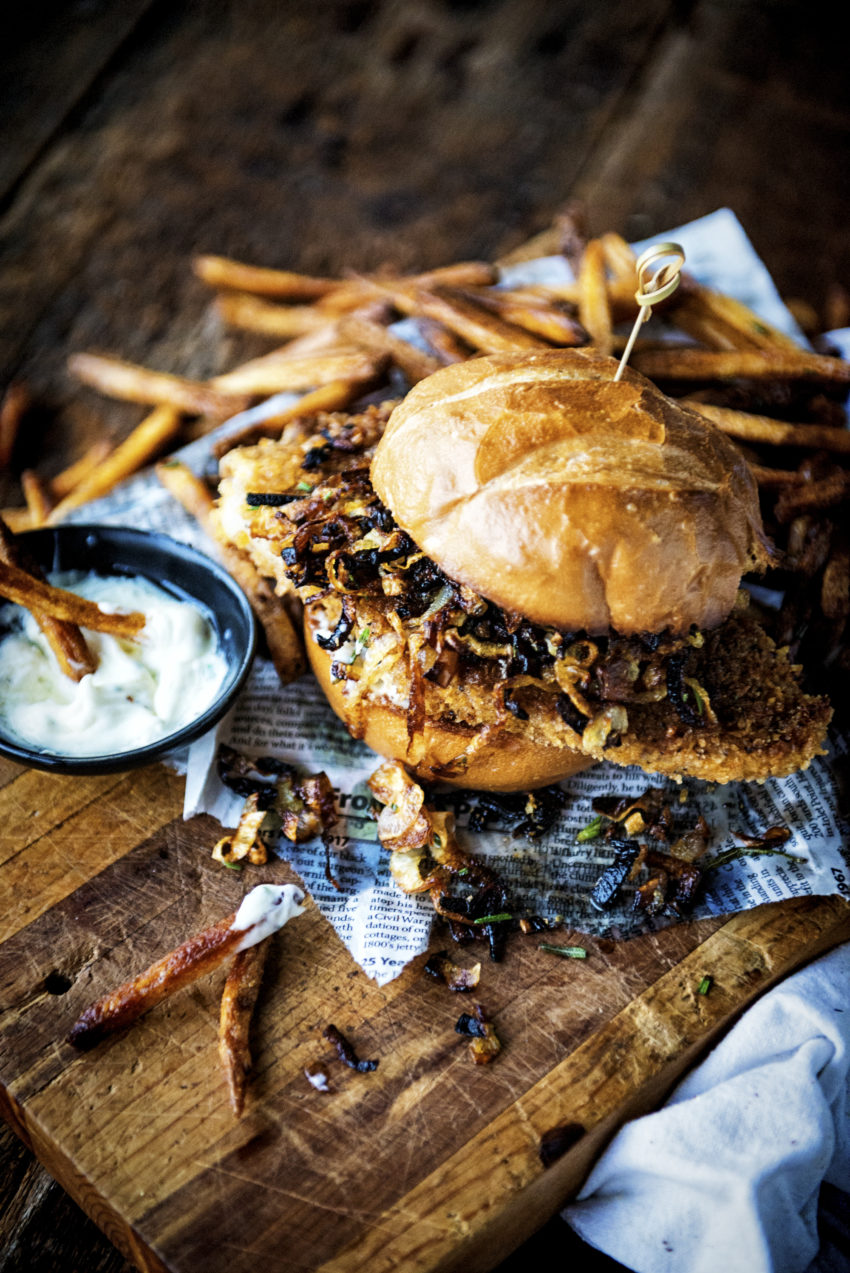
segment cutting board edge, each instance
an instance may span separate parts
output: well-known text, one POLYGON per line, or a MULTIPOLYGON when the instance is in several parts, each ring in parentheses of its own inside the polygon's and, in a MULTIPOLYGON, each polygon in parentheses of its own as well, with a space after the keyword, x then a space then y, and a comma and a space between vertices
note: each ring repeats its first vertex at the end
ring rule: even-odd
MULTIPOLYGON (((397 1241, 386 1230, 373 1229, 318 1269, 315 1273, 351 1273, 403 1267, 410 1273, 485 1273, 529 1237, 577 1192, 605 1145, 622 1124, 658 1106, 682 1075, 752 1002, 784 977, 850 937, 850 904, 837 897, 797 899, 804 918, 820 904, 833 913, 812 944, 780 961, 736 1006, 675 1058, 665 1064, 624 1105, 585 1131, 578 1143, 549 1167, 543 1168, 539 1156, 540 1134, 524 1105, 560 1071, 559 1082, 565 1089, 573 1084, 567 1073, 593 1044, 597 1047, 638 1004, 647 1005, 690 964, 702 968, 706 946, 744 939, 758 955, 759 947, 746 932, 759 927, 760 919, 794 903, 774 903, 735 915, 692 951, 686 959, 657 980, 599 1033, 579 1046, 558 1067, 502 1112, 495 1122, 463 1147, 450 1161, 467 1163, 476 1158, 483 1143, 497 1138, 499 1125, 513 1123, 525 1148, 526 1166, 534 1166, 518 1188, 510 1188, 496 1207, 479 1208, 458 1241, 434 1240, 435 1225, 421 1218, 413 1223, 428 1231, 420 1255, 396 1257, 397 1241), (376 1259, 375 1242, 379 1243, 380 1257, 376 1259)), ((0 1113, 53 1177, 131 1263, 144 1273, 172 1273, 172 1268, 145 1234, 145 1215, 132 1227, 96 1190, 6 1087, 0 1087, 0 1113)), ((428 1191, 437 1177, 444 1178, 449 1163, 443 1163, 411 1192, 428 1191)), ((404 1237, 411 1237, 410 1212, 402 1198, 389 1215, 403 1215, 404 1237)), ((551 1126, 559 1117, 554 1113, 543 1121, 551 1126)), ((516 1185, 517 1167, 513 1163, 510 1175, 516 1185)), ((164 1252, 166 1242, 155 1243, 164 1252)))
POLYGON ((28 1116, 26 1110, 5 1087, 0 1086, 0 1113, 12 1130, 35 1156, 44 1168, 128 1261, 142 1273, 170 1273, 168 1267, 128 1222, 115 1209, 110 1203, 98 1195, 95 1188, 43 1131, 36 1120, 28 1116))
MULTIPOLYGON (((407 1273, 487 1273, 535 1232, 577 1193, 598 1157, 621 1125, 658 1107, 679 1080, 734 1023, 752 1003, 788 975, 850 939, 850 903, 837 896, 799 898, 790 903, 771 903, 734 915, 675 968, 666 973, 596 1035, 585 1041, 553 1071, 504 1111, 499 1118, 454 1156, 455 1163, 484 1155, 499 1125, 506 1129, 512 1122, 516 1141, 524 1150, 526 1179, 517 1187, 512 1187, 524 1165, 502 1159, 509 1185, 497 1208, 481 1206, 469 1221, 457 1216, 469 1229, 460 1242, 444 1233, 436 1238, 437 1222, 421 1216, 412 1222, 414 1196, 438 1190, 438 1179, 445 1179, 449 1163, 444 1163, 392 1209, 399 1221, 397 1234, 374 1230, 321 1266, 316 1273, 374 1273, 403 1267, 407 1273), (828 920, 812 944, 781 959, 759 982, 754 981, 749 994, 671 1060, 665 1062, 622 1106, 603 1118, 557 1161, 545 1168, 540 1159, 540 1134, 527 1107, 531 1093, 546 1087, 557 1072, 562 1089, 572 1086, 571 1072, 584 1054, 599 1046, 639 1004, 647 1004, 660 995, 663 982, 670 985, 684 968, 704 969, 706 946, 726 947, 730 941, 750 946, 756 964, 769 947, 760 948, 752 936, 764 917, 767 933, 780 907, 798 910, 803 924, 815 909, 826 909, 828 920), (428 1230, 417 1252, 414 1228, 428 1230)), ((547 1120, 550 1126, 560 1121, 554 1115, 547 1120)))

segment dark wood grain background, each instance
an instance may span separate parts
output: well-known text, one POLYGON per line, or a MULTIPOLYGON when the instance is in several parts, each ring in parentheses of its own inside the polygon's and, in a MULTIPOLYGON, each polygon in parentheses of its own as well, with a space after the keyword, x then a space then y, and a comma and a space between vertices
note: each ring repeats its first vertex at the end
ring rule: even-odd
MULTIPOLYGON (((200 378, 233 361, 235 337, 221 331, 209 317, 208 297, 189 271, 190 255, 201 250, 318 273, 371 269, 385 262, 408 269, 503 253, 547 224, 566 200, 582 199, 592 228, 643 237, 727 205, 737 213, 785 296, 802 298, 823 315, 835 284, 850 285, 848 141, 850 109, 845 47, 819 5, 739 0, 448 0, 247 0, 83 0, 59 5, 35 0, 18 8, 16 30, 3 33, 0 84, 0 387, 17 376, 29 382, 37 401, 0 488, 1 503, 19 503, 18 473, 26 465, 53 474, 100 433, 120 437, 141 417, 139 408, 105 403, 69 381, 64 362, 72 350, 95 349, 200 378)), ((0 1131, 0 1269, 129 1269, 6 1129, 0 1131)), ((555 1223, 505 1268, 557 1255, 590 1270, 592 1257, 555 1223)))

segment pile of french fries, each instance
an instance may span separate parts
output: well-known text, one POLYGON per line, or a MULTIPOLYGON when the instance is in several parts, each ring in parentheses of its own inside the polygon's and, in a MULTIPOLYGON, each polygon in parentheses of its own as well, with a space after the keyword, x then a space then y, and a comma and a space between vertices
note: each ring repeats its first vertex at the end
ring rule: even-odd
MULTIPOLYGON (((70 360, 71 374, 104 394, 146 404, 151 411, 128 439, 106 455, 97 447, 47 484, 31 472, 20 475, 26 506, 4 514, 13 529, 55 522, 180 441, 193 418, 204 430, 251 403, 285 390, 302 395, 296 404, 279 411, 225 444, 279 436, 290 422, 350 408, 367 395, 397 396, 400 383, 413 384, 449 363, 483 354, 591 344, 608 353, 620 353, 637 312, 635 254, 618 233, 587 237, 580 217, 568 211, 526 245, 499 262, 460 262, 411 276, 389 272, 329 279, 248 265, 215 255, 194 260, 195 275, 216 292, 213 305, 222 323, 272 341, 272 350, 202 383, 99 356, 81 353, 70 360), (575 283, 518 287, 500 286, 502 266, 559 252, 572 264, 575 283), (420 337, 418 348, 390 330, 399 317, 413 321, 420 337)), ((774 625, 774 635, 796 653, 804 631, 804 655, 813 666, 848 663, 845 633, 850 602, 850 559, 842 523, 850 496, 850 437, 843 405, 850 387, 850 364, 825 352, 809 352, 736 300, 698 284, 685 275, 677 293, 656 307, 651 332, 674 328, 681 338, 673 344, 644 335, 636 344, 631 364, 709 419, 740 446, 762 491, 766 526, 776 546, 788 603, 774 625)), ((283 607, 243 553, 225 549, 226 562, 252 600, 283 682, 301 676, 305 665, 299 637, 283 607)), ((190 471, 173 462, 159 466, 159 478, 208 527, 213 495, 190 471)), ((0 416, 0 452, 10 453, 16 420, 27 407, 26 390, 18 384, 10 389, 0 416)))
MULTIPOLYGON (((106 493, 123 479, 196 433, 213 427, 249 405, 285 390, 302 395, 296 404, 229 438, 226 446, 279 434, 294 420, 350 408, 368 394, 398 395, 400 378, 412 385, 446 364, 482 354, 590 344, 609 354, 619 353, 637 312, 635 256, 623 238, 614 232, 588 238, 580 214, 568 209, 546 230, 500 262, 463 261, 410 276, 390 272, 329 278, 254 266, 213 255, 198 256, 192 265, 198 278, 216 292, 213 306, 223 324, 272 341, 270 351, 203 382, 84 352, 68 360, 71 376, 104 395, 145 405, 150 411, 127 439, 112 449, 100 442, 49 482, 30 469, 20 474, 24 506, 1 511, 12 531, 61 522, 68 512, 106 493), (502 266, 559 252, 572 264, 575 283, 518 287, 500 286, 502 266), (401 317, 414 321, 421 349, 390 330, 401 317)), ((631 363, 673 396, 681 397, 740 445, 763 492, 766 524, 791 585, 787 612, 776 626, 782 642, 796 648, 799 630, 817 631, 819 644, 806 652, 813 662, 848 660, 844 640, 850 592, 847 540, 839 529, 850 494, 850 436, 842 404, 850 388, 850 364, 823 352, 809 352, 734 299, 700 285, 685 275, 677 293, 657 307, 652 330, 670 326, 688 341, 671 344, 644 336, 636 344, 631 363)), ((224 549, 227 564, 251 599, 284 683, 302 675, 305 665, 299 637, 282 606, 244 554, 224 549)), ((213 495, 190 471, 173 462, 158 466, 160 480, 207 527, 213 495)), ((25 384, 11 384, 0 407, 0 467, 11 462, 17 428, 30 403, 25 384)))
MULTIPOLYGON (((30 470, 20 475, 24 506, 1 511, 12 532, 55 523, 183 442, 264 398, 287 390, 304 396, 228 441, 227 445, 281 435, 289 423, 352 408, 369 395, 398 396, 401 381, 411 385, 449 364, 484 354, 592 344, 607 354, 620 353, 637 312, 635 255, 619 234, 588 237, 579 217, 568 211, 527 244, 499 262, 461 262, 409 276, 386 271, 340 278, 318 278, 207 255, 193 261, 196 276, 216 293, 212 304, 222 324, 270 340, 271 351, 202 382, 89 353, 72 356, 68 369, 77 380, 107 396, 142 404, 149 410, 137 428, 114 449, 100 442, 49 482, 30 470), (501 287, 501 267, 551 254, 563 254, 572 264, 575 283, 501 287), (415 323, 421 348, 399 338, 390 328, 401 317, 415 323)), ((631 364, 710 420, 739 445, 761 490, 767 530, 777 546, 776 564, 786 600, 773 622, 774 635, 796 655, 802 642, 813 667, 850 670, 846 632, 850 601, 850 549, 845 525, 850 488, 850 436, 843 404, 850 387, 850 365, 827 352, 808 352, 736 300, 684 278, 678 292, 655 308, 654 333, 664 324, 687 339, 672 344, 644 336, 636 342, 631 364)), ((236 957, 222 1000, 221 1053, 235 1111, 242 1111, 248 1062, 247 1029, 268 941, 236 957)), ((279 597, 242 552, 221 548, 225 563, 251 599, 282 682, 294 680, 306 667, 299 637, 279 597)), ((224 922, 193 940, 199 958, 176 961, 182 970, 158 980, 154 966, 130 994, 136 1016, 152 1004, 148 981, 169 993, 186 983, 185 963, 197 976, 228 956, 224 922)), ((208 529, 215 497, 207 486, 180 461, 164 460, 156 470, 167 489, 208 529)), ((12 465, 16 433, 30 403, 25 384, 10 385, 0 406, 0 469, 12 465)), ((26 585, 30 604, 58 623, 85 621, 80 613, 49 609, 50 591, 26 585)), ((17 563, 8 534, 0 547, 0 582, 11 597, 17 563)), ((93 1041, 82 1024, 74 1042, 93 1041)), ((809 317, 810 337, 818 324, 809 317)))

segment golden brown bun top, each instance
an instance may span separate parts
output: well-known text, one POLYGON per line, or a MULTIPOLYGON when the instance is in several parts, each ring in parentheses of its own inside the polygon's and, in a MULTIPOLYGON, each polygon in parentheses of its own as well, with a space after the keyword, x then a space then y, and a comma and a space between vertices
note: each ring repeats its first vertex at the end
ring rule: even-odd
POLYGON ((612 381, 618 363, 589 349, 488 356, 449 366, 417 384, 393 412, 372 463, 373 486, 398 523, 447 574, 503 607, 543 624, 598 634, 610 627, 627 634, 715 626, 731 611, 742 574, 765 557, 756 486, 739 451, 709 422, 661 394, 648 380, 628 368, 621 382, 612 381))

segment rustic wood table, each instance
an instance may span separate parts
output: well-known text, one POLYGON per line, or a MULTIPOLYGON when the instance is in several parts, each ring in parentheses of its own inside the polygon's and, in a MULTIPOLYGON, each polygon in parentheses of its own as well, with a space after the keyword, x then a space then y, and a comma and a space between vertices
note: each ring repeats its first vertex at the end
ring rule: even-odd
MULTIPOLYGON (((28 466, 49 477, 97 436, 122 437, 138 419, 138 409, 101 402, 69 381, 64 362, 72 350, 95 349, 202 379, 233 358, 235 338, 208 327, 208 298, 187 265, 199 250, 321 274, 378 267, 423 268, 456 259, 495 258, 546 225, 567 199, 583 200, 592 228, 643 237, 726 205, 734 208, 785 296, 800 298, 823 315, 836 283, 850 284, 847 153, 850 113, 845 46, 803 4, 713 0, 617 0, 591 5, 568 0, 338 0, 231 3, 221 0, 82 0, 58 5, 35 0, 19 9, 17 31, 5 35, 0 79, 2 242, 0 246, 0 387, 13 377, 27 380, 36 402, 7 473, 0 473, 0 505, 20 502, 19 473, 28 466)), ((149 1259, 104 1212, 99 1219, 124 1247, 121 1255, 75 1207, 11 1131, 0 1129, 0 1269, 130 1269, 124 1258, 149 1259)), ((634 995, 713 935, 719 925, 708 922, 637 956, 634 995)), ((514 1269, 534 1260, 573 1257, 589 1270, 596 1259, 555 1220, 503 1267, 514 1269)), ((83 853, 81 862, 53 862, 44 884, 58 904, 114 859, 83 853)), ((52 802, 51 824, 62 841, 58 778, 27 786, 33 800, 52 802)), ((552 1212, 551 1200, 504 1234, 501 1255, 552 1212)), ((29 923, 22 873, 5 926, 13 936, 29 923)), ((108 799, 131 801, 131 816, 146 821, 145 776, 108 799)), ((837 906, 809 926, 834 937, 847 922, 837 906)), ((3 862, 31 843, 23 823, 34 808, 19 812, 20 839, 4 844, 3 862)), ((20 771, 6 766, 0 784, 24 796, 20 771)), ((807 915, 795 910, 790 918, 805 930, 807 915)), ((500 1258, 492 1241, 484 1263, 500 1258)), ((165 825, 165 813, 144 834, 165 825)))

